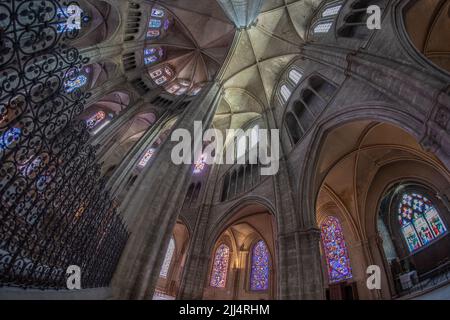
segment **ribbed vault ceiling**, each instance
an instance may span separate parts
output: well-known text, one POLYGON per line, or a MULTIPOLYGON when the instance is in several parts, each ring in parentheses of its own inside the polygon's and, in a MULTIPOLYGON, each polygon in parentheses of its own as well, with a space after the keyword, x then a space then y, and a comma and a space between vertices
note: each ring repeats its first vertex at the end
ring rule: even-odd
MULTIPOLYGON (((213 124, 217 129, 241 128, 250 122, 262 116, 271 103, 273 95, 281 74, 289 63, 300 53, 299 47, 306 37, 307 27, 312 15, 324 0, 265 0, 260 7, 260 12, 252 26, 238 31, 233 48, 229 51, 236 29, 232 22, 217 1, 205 0, 191 1, 169 0, 154 1, 155 6, 162 6, 168 10, 173 17, 175 22, 163 38, 149 41, 147 45, 164 47, 166 51, 165 59, 161 63, 168 63, 174 67, 178 79, 191 79, 194 84, 212 80, 220 69, 219 79, 223 85, 225 93, 216 113, 213 124)), ((244 10, 241 5, 238 9, 231 0, 227 2, 237 10, 244 10)), ((249 5, 247 13, 254 9, 254 3, 249 5)))
POLYGON ((176 79, 189 80, 193 86, 213 80, 218 71, 223 64, 234 37, 235 29, 232 23, 225 15, 217 3, 209 0, 191 1, 160 0, 154 3, 155 8, 163 8, 172 21, 167 33, 163 37, 147 41, 146 47, 164 47, 165 58, 157 64, 150 65, 149 71, 158 69, 160 65, 169 64, 174 70, 176 74, 176 79))
POLYGON ((221 102, 214 119, 214 126, 219 129, 224 130, 228 128, 241 128, 247 123, 259 117, 270 104, 281 73, 286 67, 299 53, 299 46, 306 39, 307 26, 313 14, 323 0, 266 0, 262 6, 261 11, 253 27, 239 31, 237 42, 221 75, 221 80, 225 89, 225 94, 221 102))
POLYGON ((241 28, 243 27, 247 27, 254 22, 260 11, 261 7, 265 0, 217 0, 222 7, 224 11, 237 27, 241 28))

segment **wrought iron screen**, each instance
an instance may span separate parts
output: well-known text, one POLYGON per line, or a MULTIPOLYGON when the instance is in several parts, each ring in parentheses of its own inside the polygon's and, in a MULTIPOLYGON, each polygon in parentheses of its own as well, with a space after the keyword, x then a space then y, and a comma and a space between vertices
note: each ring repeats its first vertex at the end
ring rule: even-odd
POLYGON ((67 6, 77 3, 57 0, 0 0, 0 286, 13 286, 43 288, 66 288, 66 270, 71 264, 81 267, 81 284, 83 288, 108 286, 127 239, 128 233, 105 186, 105 180, 100 173, 100 167, 95 160, 95 148, 87 143, 89 135, 85 124, 75 119, 83 110, 89 94, 78 89, 68 92, 64 88, 66 81, 75 79, 81 67, 89 61, 81 57, 78 50, 69 46, 71 41, 77 37, 79 31, 75 28, 66 28, 64 23, 67 19, 67 6))

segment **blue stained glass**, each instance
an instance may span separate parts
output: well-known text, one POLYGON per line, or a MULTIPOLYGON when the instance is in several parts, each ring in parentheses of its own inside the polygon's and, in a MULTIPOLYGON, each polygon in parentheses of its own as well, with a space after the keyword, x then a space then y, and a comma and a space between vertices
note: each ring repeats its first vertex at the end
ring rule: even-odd
POLYGON ((56 16, 58 20, 63 21, 56 24, 58 33, 61 33, 66 31, 79 30, 81 29, 81 22, 86 23, 90 21, 90 17, 83 12, 82 11, 80 12, 81 16, 81 20, 73 19, 73 23, 67 24, 67 21, 70 15, 71 16, 74 12, 75 11, 68 12, 68 7, 63 7, 60 9, 59 7, 56 11, 56 16))
POLYGON ((251 290, 259 291, 260 290, 267 290, 269 287, 269 252, 265 243, 262 239, 254 245, 252 250, 251 265, 251 273, 250 286, 251 290))
POLYGON ((66 27, 66 23, 62 22, 60 23, 59 23, 55 26, 57 26, 56 29, 57 27, 57 32, 60 33, 64 32, 66 27))
POLYGON ((148 57, 144 57, 144 62, 147 66, 147 64, 151 64, 157 61, 159 59, 155 56, 146 56, 148 57))
POLYGON ((224 288, 226 284, 226 281, 228 269, 230 250, 228 246, 222 243, 217 249, 215 255, 213 266, 212 274, 211 275, 210 286, 220 288, 224 288))
POLYGON ((160 18, 164 16, 164 11, 160 9, 153 8, 151 12, 151 16, 154 17, 160 18))
POLYGON ((155 62, 162 58, 164 54, 164 49, 160 47, 155 47, 157 48, 145 48, 144 51, 144 63, 146 64, 150 64, 155 62))
POLYGON ((4 132, 0 137, 0 150, 4 150, 12 144, 20 139, 21 134, 21 130, 22 129, 13 127, 4 132))
POLYGON ((321 226, 321 233, 322 243, 328 267, 328 274, 330 283, 335 283, 352 278, 352 274, 348 252, 340 222, 336 217, 328 216, 321 226))
POLYGON ((70 31, 75 29, 75 25, 67 25, 66 20, 69 15, 67 11, 67 7, 60 8, 59 7, 56 11, 56 15, 60 20, 64 20, 64 22, 61 22, 57 24, 57 32, 60 33, 67 31, 70 31))
POLYGON ((168 29, 170 25, 170 22, 167 18, 164 22, 163 30, 164 28, 164 30, 168 30, 168 29))
POLYGON ((156 52, 156 48, 145 48, 144 51, 144 55, 152 55, 156 52))
POLYGON ((161 27, 161 20, 157 19, 150 19, 149 23, 149 27, 152 28, 157 28, 161 27))
POLYGON ((67 93, 71 93, 72 92, 76 89, 83 87, 87 82, 87 77, 84 75, 79 75, 73 80, 66 80, 65 85, 65 89, 67 93))

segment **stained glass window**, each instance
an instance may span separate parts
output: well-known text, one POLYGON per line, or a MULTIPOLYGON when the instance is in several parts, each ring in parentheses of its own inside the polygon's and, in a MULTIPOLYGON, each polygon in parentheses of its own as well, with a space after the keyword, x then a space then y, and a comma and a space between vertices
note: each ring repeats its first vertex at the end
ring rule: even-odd
POLYGON ((157 19, 150 19, 149 26, 151 28, 157 28, 161 27, 161 20, 157 19))
POLYGON ((174 84, 168 88, 167 88, 166 92, 167 90, 167 92, 172 94, 177 92, 180 88, 181 87, 177 84, 174 84))
POLYGON ((167 19, 164 21, 163 28, 166 32, 167 31, 170 25, 170 21, 167 19))
POLYGON ((65 81, 65 89, 67 93, 70 93, 77 89, 83 87, 85 84, 86 86, 87 80, 88 80, 86 76, 82 74, 80 74, 74 79, 73 80, 69 79, 65 81))
POLYGON ((147 38, 156 38, 160 36, 165 34, 165 32, 169 29, 170 25, 170 20, 166 18, 164 18, 166 12, 162 9, 154 8, 151 11, 151 16, 148 22, 148 26, 149 30, 147 32, 147 38))
POLYGON ((402 232, 410 252, 412 252, 426 245, 438 237, 446 233, 447 229, 432 202, 426 197, 418 193, 404 193, 402 196, 398 206, 398 220, 400 224, 402 232))
POLYGON ((88 129, 92 129, 93 128, 106 117, 106 113, 103 111, 98 111, 92 116, 86 120, 86 124, 88 129))
POLYGON ((153 55, 157 54, 157 56, 162 57, 164 52, 162 48, 158 47, 153 47, 151 48, 145 48, 144 51, 144 56, 153 55))
POLYGON ((156 52, 156 48, 144 48, 144 56, 151 55, 155 53, 156 52))
POLYGON ((285 85, 284 84, 281 88, 281 95, 283 99, 284 103, 285 102, 290 98, 291 94, 291 92, 289 88, 285 85))
POLYGON ((313 27, 312 30, 312 34, 324 34, 329 32, 333 26, 334 20, 339 13, 342 7, 342 0, 340 3, 336 3, 336 2, 324 8, 320 17, 316 22, 313 27))
POLYGON ((155 38, 159 36, 160 35, 160 31, 158 30, 148 30, 147 33, 147 38, 155 38))
POLYGON ((167 249, 163 263, 161 268, 160 275, 161 278, 167 278, 168 273, 172 259, 174 253, 175 247, 175 242, 173 238, 173 236, 170 240, 169 245, 167 249))
POLYGON ((38 156, 35 158, 30 162, 31 159, 28 160, 27 163, 21 166, 19 166, 19 169, 22 175, 26 176, 30 176, 37 173, 42 162, 42 157, 40 156, 38 156))
POLYGON ((327 263, 329 279, 330 283, 335 283, 352 278, 352 274, 349 257, 341 225, 339 221, 336 217, 330 216, 321 224, 321 232, 322 244, 327 263))
MULTIPOLYGON (((178 79, 177 82, 166 88, 166 90, 167 92, 172 94, 179 95, 185 94, 192 85, 192 83, 190 80, 184 79, 178 79)), ((165 72, 170 76, 171 72, 170 74, 170 69, 169 72, 165 72)))
POLYGON ((200 87, 196 86, 198 87, 193 87, 189 93, 187 93, 191 96, 196 96, 202 89, 202 87, 200 87))
POLYGON ((253 246, 251 258, 251 267, 250 286, 251 290, 259 291, 260 290, 267 290, 269 287, 269 252, 267 247, 264 241, 260 240, 253 246))
POLYGON ((152 64, 158 61, 162 58, 164 54, 164 50, 162 48, 158 47, 156 48, 145 48, 144 51, 144 64, 149 65, 147 64, 152 64))
POLYGON ((188 91, 189 87, 181 87, 176 93, 176 95, 180 95, 184 94, 188 91))
POLYGON ((157 85, 161 85, 167 82, 168 80, 169 79, 165 76, 163 76, 161 77, 156 79, 155 82, 157 85))
POLYGON ((64 21, 57 24, 57 33, 61 33, 67 30, 68 31, 81 28, 81 25, 78 25, 76 19, 74 19, 74 23, 72 24, 67 24, 67 22, 66 21, 69 15, 67 6, 62 8, 58 8, 56 11, 56 14, 59 19, 64 21))
POLYGON ((204 154, 202 154, 199 159, 198 159, 194 165, 194 169, 193 173, 197 174, 202 172, 205 169, 206 165, 206 155, 204 154))
POLYGON ((326 17, 333 16, 338 14, 342 6, 343 5, 334 5, 336 6, 329 7, 324 10, 322 14, 322 17, 326 17))
POLYGON ((158 69, 150 73, 150 75, 152 78, 153 79, 154 79, 162 75, 163 72, 162 69, 158 69))
POLYGON ((164 11, 159 9, 153 8, 151 12, 151 16, 154 17, 160 18, 164 16, 164 11))
POLYGON ((142 168, 146 166, 150 159, 153 157, 155 150, 154 148, 151 148, 147 150, 141 159, 138 165, 138 166, 142 168))
MULTIPOLYGON (((167 65, 163 66, 165 67, 160 67, 157 69, 150 70, 150 75, 154 82, 158 85, 163 85, 173 80, 175 73, 171 67, 167 65)), ((179 86, 178 86, 177 90, 181 87, 179 86)), ((167 89, 172 88, 170 87, 166 88, 167 89)))
POLYGON ((230 256, 230 250, 228 246, 222 243, 217 249, 215 254, 213 266, 210 283, 210 286, 220 288, 224 288, 226 284, 227 275, 230 256))
POLYGON ((74 5, 71 5, 68 7, 57 8, 56 12, 56 16, 58 20, 63 22, 60 22, 56 25, 58 33, 62 33, 67 31, 78 30, 82 29, 82 24, 86 24, 90 21, 90 17, 86 14, 78 7, 74 5), (78 15, 79 12, 80 16, 80 19, 68 19, 69 17, 74 15, 78 15))
POLYGON ((302 77, 302 74, 296 70, 295 69, 291 69, 289 73, 289 78, 294 84, 298 84, 302 77))
POLYGON ((157 61, 159 59, 155 56, 147 56, 149 57, 144 57, 144 64, 149 65, 147 64, 151 64, 157 61))
POLYGON ((164 72, 166 73, 168 77, 173 77, 175 73, 174 72, 169 66, 165 66, 164 68, 164 72))
POLYGON ((12 144, 20 139, 21 133, 22 133, 20 128, 16 128, 14 127, 7 130, 2 134, 0 136, 0 150, 4 150, 12 144))
POLYGON ((325 23, 321 23, 315 26, 314 29, 314 33, 327 33, 331 28, 333 23, 331 22, 327 22, 325 23))

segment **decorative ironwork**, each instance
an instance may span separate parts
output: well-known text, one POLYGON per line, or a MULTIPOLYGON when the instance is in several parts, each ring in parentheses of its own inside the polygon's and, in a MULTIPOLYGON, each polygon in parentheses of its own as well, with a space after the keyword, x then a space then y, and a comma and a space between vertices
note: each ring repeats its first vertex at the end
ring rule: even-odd
POLYGON ((77 37, 79 30, 65 27, 61 33, 61 24, 67 17, 60 17, 64 7, 77 3, 54 0, 0 0, 0 286, 13 286, 43 288, 66 288, 67 266, 76 265, 81 268, 81 283, 83 288, 108 286, 127 238, 128 233, 105 186, 105 180, 100 173, 100 165, 96 163, 95 148, 87 143, 89 136, 85 123, 74 119, 83 111, 89 94, 77 88, 68 94, 64 89, 65 80, 76 78, 81 68, 89 60, 81 57, 77 49, 69 47, 70 41, 77 37))

